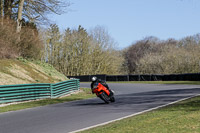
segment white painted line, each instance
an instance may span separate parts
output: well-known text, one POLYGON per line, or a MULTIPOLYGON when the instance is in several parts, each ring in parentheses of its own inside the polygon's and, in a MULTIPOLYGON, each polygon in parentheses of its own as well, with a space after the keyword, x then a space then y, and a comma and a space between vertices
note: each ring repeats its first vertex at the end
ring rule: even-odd
POLYGON ((124 119, 138 115, 144 113, 154 110, 164 107, 170 105, 174 104, 178 102, 186 100, 197 96, 200 96, 200 94, 198 94, 193 96, 192 96, 178 100, 167 104, 156 107, 146 110, 136 113, 123 117, 113 120, 99 124, 92 126, 77 130, 70 132, 68 133, 75 133, 79 132, 93 128, 105 125, 110 123, 124 119))

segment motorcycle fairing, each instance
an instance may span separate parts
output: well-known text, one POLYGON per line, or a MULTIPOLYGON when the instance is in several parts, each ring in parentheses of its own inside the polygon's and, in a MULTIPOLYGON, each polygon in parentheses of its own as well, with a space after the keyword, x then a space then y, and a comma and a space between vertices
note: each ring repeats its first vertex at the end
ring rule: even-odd
POLYGON ((104 86, 100 83, 98 83, 98 86, 92 91, 97 94, 97 96, 103 93, 104 92, 109 96, 110 95, 110 91, 104 86))

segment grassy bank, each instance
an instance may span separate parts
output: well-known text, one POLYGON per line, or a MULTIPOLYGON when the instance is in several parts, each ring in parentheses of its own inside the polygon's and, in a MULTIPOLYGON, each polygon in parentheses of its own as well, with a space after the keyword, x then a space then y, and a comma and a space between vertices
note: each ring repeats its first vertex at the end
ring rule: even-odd
POLYGON ((20 84, 39 83, 54 83, 67 80, 67 77, 59 72, 52 66, 46 63, 39 61, 32 60, 28 60, 21 58, 17 58, 19 59, 1 59, 0 62, 0 85, 5 85, 20 84))
POLYGON ((37 107, 42 106, 53 104, 67 102, 71 101, 87 99, 90 98, 94 97, 96 96, 92 94, 90 89, 86 88, 81 88, 80 92, 75 94, 72 94, 68 96, 60 98, 50 99, 38 100, 40 101, 34 101, 22 103, 10 105, 4 107, 0 107, 0 113, 4 112, 13 111, 29 108, 37 107))
POLYGON ((100 133, 104 132, 115 133, 199 133, 200 131, 200 97, 196 97, 191 99, 180 102, 157 110, 146 113, 129 118, 102 126, 89 130, 82 132, 83 133, 100 133))

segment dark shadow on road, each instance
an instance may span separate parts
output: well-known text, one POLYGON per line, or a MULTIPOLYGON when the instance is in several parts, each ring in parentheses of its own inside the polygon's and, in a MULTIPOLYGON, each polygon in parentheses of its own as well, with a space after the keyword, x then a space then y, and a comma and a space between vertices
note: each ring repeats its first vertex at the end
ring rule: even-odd
POLYGON ((73 103, 72 107, 73 106, 84 106, 89 109, 89 108, 98 107, 105 107, 108 109, 116 110, 123 111, 127 112, 127 111, 140 109, 145 109, 152 108, 169 103, 188 97, 198 94, 200 94, 200 89, 198 88, 194 88, 192 89, 183 89, 169 90, 155 91, 140 93, 124 94, 115 96, 116 100, 116 102, 115 103, 105 104, 102 100, 98 99, 93 99, 85 100, 73 103))

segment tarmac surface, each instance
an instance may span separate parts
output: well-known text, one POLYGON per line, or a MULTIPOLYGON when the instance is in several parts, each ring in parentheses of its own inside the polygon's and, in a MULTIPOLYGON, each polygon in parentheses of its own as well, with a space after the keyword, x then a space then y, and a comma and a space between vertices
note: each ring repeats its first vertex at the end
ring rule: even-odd
MULTIPOLYGON (((175 101, 200 94, 200 85, 183 85, 161 84, 145 84, 113 83, 108 84, 111 89, 115 91, 116 103, 105 104, 101 99, 97 98, 90 99, 63 103, 28 109, 18 111, 14 111, 5 113, 0 113, 0 133, 65 133, 72 132, 103 123, 110 121, 128 116, 136 113, 150 109, 160 106, 168 104, 175 101)), ((81 83, 80 86, 89 88, 91 84, 87 83, 81 83)))

